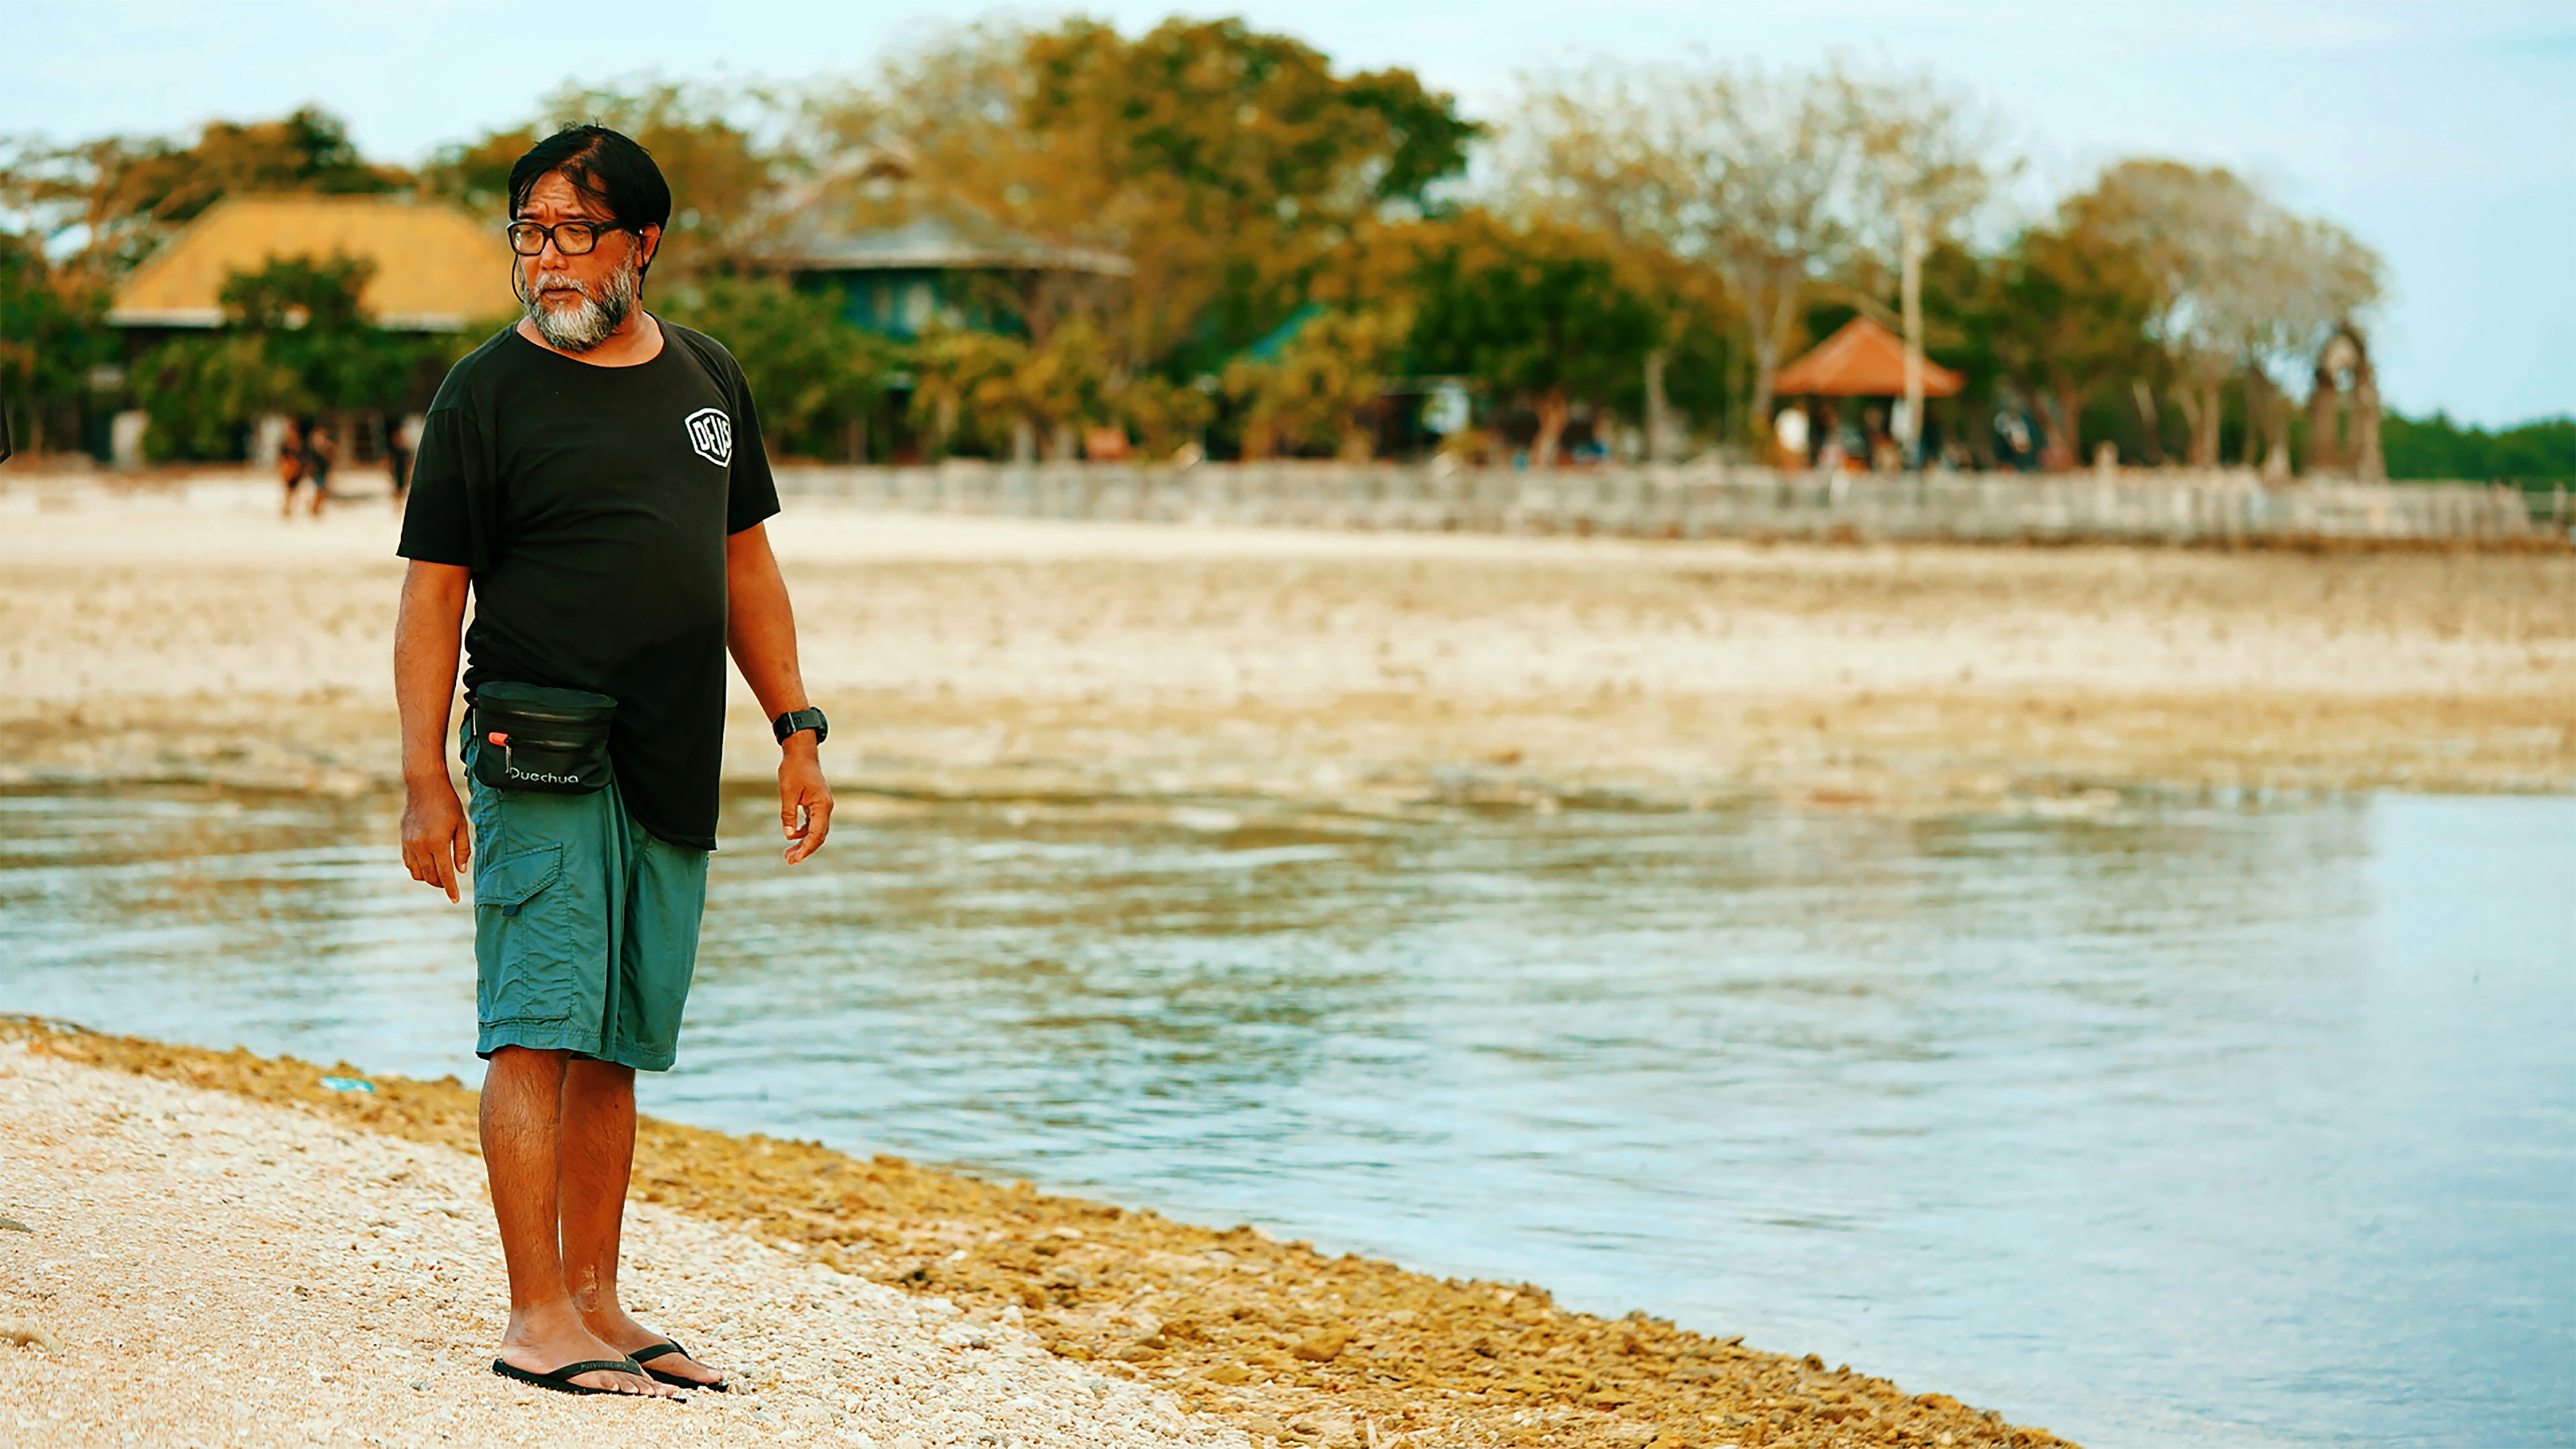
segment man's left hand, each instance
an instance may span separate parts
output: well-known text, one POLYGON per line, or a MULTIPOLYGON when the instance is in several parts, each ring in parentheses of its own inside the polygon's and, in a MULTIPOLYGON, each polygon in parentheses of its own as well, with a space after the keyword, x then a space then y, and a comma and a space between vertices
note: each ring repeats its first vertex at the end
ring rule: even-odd
POLYGON ((783 855, 788 864, 800 863, 821 848, 829 831, 834 802, 820 767, 818 748, 809 732, 800 732, 787 742, 778 774, 780 791, 782 833, 789 843, 783 855))

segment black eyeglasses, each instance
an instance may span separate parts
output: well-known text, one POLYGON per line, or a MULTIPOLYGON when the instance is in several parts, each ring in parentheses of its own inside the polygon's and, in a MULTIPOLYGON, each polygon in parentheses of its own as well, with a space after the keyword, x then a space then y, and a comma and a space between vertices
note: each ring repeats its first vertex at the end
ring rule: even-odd
POLYGON ((551 225, 522 221, 509 224, 505 229, 515 253, 521 256, 533 257, 541 254, 550 239, 559 253, 566 256, 584 255, 594 251, 600 234, 628 229, 615 224, 580 221, 567 221, 551 225))

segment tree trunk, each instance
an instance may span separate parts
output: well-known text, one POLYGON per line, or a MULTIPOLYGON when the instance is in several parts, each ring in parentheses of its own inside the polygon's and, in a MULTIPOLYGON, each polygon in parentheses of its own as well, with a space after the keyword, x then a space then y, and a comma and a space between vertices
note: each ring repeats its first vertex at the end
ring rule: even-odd
POLYGON ((2261 375, 2259 369, 2247 368, 2244 372, 2245 431, 2240 453, 2240 461, 2243 467, 2254 468, 2261 462, 2261 451, 2264 440, 2264 396, 2268 389, 2268 380, 2261 375))
POLYGON ((2144 379, 2132 378, 2131 393, 2142 429, 2142 460, 2148 467, 2162 467, 2165 461, 2160 434, 2160 417, 2153 390, 2144 379))
POLYGON ((1552 467, 1556 465, 1559 443, 1570 419, 1570 401, 1562 387, 1548 390, 1536 400, 1535 409, 1539 418, 1539 428, 1531 450, 1531 467, 1552 467))
POLYGON ((2373 370, 2366 357, 2356 370, 2356 382, 2349 422, 2354 473, 2362 482, 2377 483, 2386 481, 2387 476, 2380 436, 2380 403, 2373 370))
POLYGON ((2074 469, 2082 455, 2080 432, 2080 390, 2070 378, 2054 377, 2042 412, 2045 435, 2042 467, 2044 471, 2066 471, 2074 469))
POLYGON ((1920 303, 1920 279, 1924 245, 1918 203, 1910 196, 1900 204, 1904 235, 1901 298, 1904 349, 1903 370, 1903 425, 1897 438, 1903 449, 1903 467, 1910 472, 1921 469, 1923 461, 1920 443, 1924 432, 1923 321, 1920 303))
POLYGON ((1014 464, 1026 466, 1035 460, 1037 450, 1038 428, 1037 421, 1024 415, 1015 420, 1012 438, 1012 460, 1014 464))
POLYGON ((1746 303, 1755 371, 1752 406, 1753 431, 1756 437, 1767 440, 1771 432, 1775 379, 1780 366, 1780 348, 1794 319, 1798 290, 1793 286, 1783 286, 1769 306, 1768 315, 1759 295, 1748 289, 1746 303))
POLYGON ((2222 418, 2221 379, 2204 377, 2195 384, 2196 391, 2187 391, 2182 396, 2191 431, 2189 461, 2195 467, 2213 469, 2219 466, 2222 418))
MULTIPOLYGON (((2288 396, 2258 368, 2252 375, 2255 380, 2249 386, 2249 407, 2253 407, 2253 399, 2259 396, 2260 428, 2265 441, 2261 472, 2264 483, 2275 486, 2287 483, 2291 475, 2290 438, 2290 409, 2288 396)), ((2249 428, 2256 419, 2249 418, 2249 428)))
POLYGON ((1648 354, 1644 371, 1645 459, 1650 464, 1668 462, 1667 456, 1668 404, 1665 391, 1665 373, 1670 347, 1658 347, 1648 354))

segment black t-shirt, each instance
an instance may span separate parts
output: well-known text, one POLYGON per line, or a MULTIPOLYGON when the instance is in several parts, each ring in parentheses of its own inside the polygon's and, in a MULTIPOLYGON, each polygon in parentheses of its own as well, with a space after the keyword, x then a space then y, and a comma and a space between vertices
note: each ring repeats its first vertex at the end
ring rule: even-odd
POLYGON ((445 379, 425 420, 398 552, 408 559, 471 567, 476 613, 465 638, 467 690, 488 679, 593 691, 619 701, 610 748, 619 790, 637 823, 676 846, 714 848, 725 690, 726 538, 775 514, 779 505, 748 386, 732 357, 706 336, 662 321, 664 348, 648 363, 607 368, 555 353, 507 329, 464 358, 445 379))

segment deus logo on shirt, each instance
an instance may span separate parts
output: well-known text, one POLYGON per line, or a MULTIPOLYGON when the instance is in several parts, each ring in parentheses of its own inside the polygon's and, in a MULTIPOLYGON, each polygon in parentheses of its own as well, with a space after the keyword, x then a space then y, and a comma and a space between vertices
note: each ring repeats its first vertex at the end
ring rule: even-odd
POLYGON ((732 424, 729 415, 722 408, 706 407, 688 416, 685 423, 692 447, 698 455, 719 466, 729 466, 732 446, 732 424))

